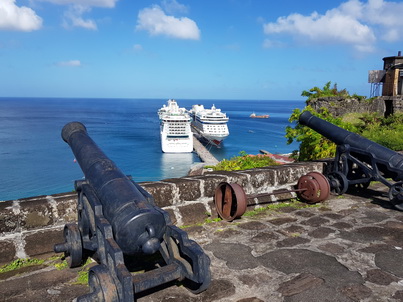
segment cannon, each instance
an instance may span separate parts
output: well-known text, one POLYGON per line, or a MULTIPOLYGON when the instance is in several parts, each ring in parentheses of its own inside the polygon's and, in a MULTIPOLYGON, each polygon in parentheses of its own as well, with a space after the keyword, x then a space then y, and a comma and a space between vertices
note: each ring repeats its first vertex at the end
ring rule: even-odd
POLYGON ((299 118, 299 123, 309 127, 333 142, 337 145, 335 159, 331 170, 327 175, 332 192, 339 195, 345 193, 349 187, 356 187, 366 189, 369 185, 371 181, 378 181, 389 187, 388 196, 389 200, 394 207, 399 210, 403 210, 403 155, 378 144, 359 135, 343 129, 311 114, 309 111, 304 111, 299 118))
POLYGON ((241 217, 246 211, 248 206, 255 206, 262 203, 254 201, 259 198, 274 195, 295 192, 297 196, 300 200, 309 204, 312 204, 325 201, 330 195, 330 185, 326 177, 322 174, 318 172, 309 172, 309 173, 300 177, 294 189, 282 189, 268 193, 252 194, 247 195, 244 189, 239 184, 233 183, 221 182, 217 187, 215 191, 214 200, 215 205, 218 215, 224 220, 229 222, 241 217))
POLYGON ((91 267, 88 272, 89 293, 76 298, 76 301, 135 301, 139 293, 152 288, 169 283, 180 282, 195 295, 207 289, 210 283, 210 259, 196 242, 188 238, 187 233, 172 224, 167 212, 156 206, 153 197, 118 168, 103 152, 89 136, 85 126, 78 122, 72 122, 65 125, 62 131, 62 139, 69 144, 84 174, 84 179, 75 181, 75 188, 78 194, 77 202, 78 222, 66 224, 63 233, 65 242, 54 245, 54 252, 63 253, 70 268, 81 266, 89 257, 95 260, 97 264, 91 267))

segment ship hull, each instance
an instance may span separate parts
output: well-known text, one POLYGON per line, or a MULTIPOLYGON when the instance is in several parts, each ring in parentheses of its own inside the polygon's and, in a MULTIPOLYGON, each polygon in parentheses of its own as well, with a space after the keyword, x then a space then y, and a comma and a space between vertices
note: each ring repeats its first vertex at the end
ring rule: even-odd
POLYGON ((219 135, 215 135, 207 134, 202 131, 193 123, 192 125, 194 130, 198 133, 199 137, 200 138, 204 141, 208 143, 210 143, 218 147, 220 147, 225 139, 228 137, 228 134, 219 135))
POLYGON ((189 153, 193 151, 193 139, 192 137, 182 138, 168 138, 165 133, 161 133, 161 146, 162 152, 167 153, 189 153))

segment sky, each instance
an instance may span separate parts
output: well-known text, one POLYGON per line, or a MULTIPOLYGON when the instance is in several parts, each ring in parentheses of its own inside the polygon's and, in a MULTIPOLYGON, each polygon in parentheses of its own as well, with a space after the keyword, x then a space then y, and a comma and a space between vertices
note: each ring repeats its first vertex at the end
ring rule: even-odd
POLYGON ((279 1, 257 0, 0 0, 0 97, 126 98, 280 100, 300 100, 302 91, 316 86, 323 87, 329 80, 340 89, 346 89, 351 93, 369 96, 368 70, 383 70, 383 57, 396 56, 403 47, 403 1, 369 0, 365 1, 353 0, 342 1, 332 0, 285 0, 279 1))

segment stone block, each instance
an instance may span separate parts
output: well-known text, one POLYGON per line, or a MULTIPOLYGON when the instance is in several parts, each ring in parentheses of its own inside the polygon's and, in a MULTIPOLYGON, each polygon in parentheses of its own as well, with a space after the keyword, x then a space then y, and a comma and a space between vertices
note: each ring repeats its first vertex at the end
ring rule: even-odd
POLYGON ((244 173, 242 173, 243 171, 236 172, 232 171, 215 171, 213 172, 208 172, 204 175, 209 176, 213 175, 215 176, 224 177, 224 181, 230 183, 236 183, 244 188, 246 188, 249 184, 248 175, 244 173))
POLYGON ((163 181, 166 182, 171 183, 176 186, 178 195, 175 199, 175 202, 194 201, 200 198, 201 197, 200 186, 200 180, 193 178, 176 178, 174 179, 167 179, 163 181))
POLYGON ((0 241, 0 266, 12 261, 15 259, 16 252, 15 247, 12 241, 6 240, 2 241, 0 241))
POLYGON ((21 214, 19 210, 19 207, 18 202, 8 201, 4 201, 6 202, 0 202, 0 234, 14 232, 18 231, 20 228, 21 218, 21 214))
POLYGON ((26 200, 20 203, 20 209, 22 216, 21 226, 22 226, 27 230, 49 226, 54 224, 56 220, 54 216, 52 208, 48 202, 46 196, 42 196, 26 200))
POLYGON ((258 189, 259 193, 261 190, 266 191, 271 187, 275 185, 276 175, 276 170, 271 167, 266 167, 268 168, 262 168, 247 170, 244 172, 250 176, 250 180, 249 182, 252 188, 255 189, 258 189))
POLYGON ((210 218, 214 219, 219 217, 216 208, 214 200, 212 200, 208 202, 208 205, 211 210, 210 213, 210 218))
POLYGON ((171 209, 164 209, 168 214, 172 223, 172 224, 176 225, 177 221, 176 217, 173 210, 171 209))
POLYGON ((285 282, 281 284, 278 290, 283 296, 287 297, 292 296, 319 286, 323 284, 324 280, 313 275, 308 273, 302 273, 293 279, 285 282))
POLYGON ((73 192, 71 193, 67 193, 54 195, 50 196, 56 203, 57 211, 58 215, 58 219, 64 222, 69 222, 78 220, 77 219, 77 193, 73 192))
POLYGON ((206 212, 206 209, 203 204, 199 203, 195 204, 193 204, 180 207, 179 208, 180 213, 181 213, 183 225, 190 225, 198 223, 204 222, 207 217, 208 219, 208 216, 206 212))
POLYGON ((221 182, 226 182, 227 178, 223 176, 210 174, 212 175, 208 175, 195 177, 193 178, 201 181, 202 192, 202 196, 207 197, 214 197, 215 191, 218 186, 221 182))
POLYGON ((157 206, 161 208, 164 207, 170 206, 173 204, 174 198, 174 186, 171 184, 166 183, 162 182, 151 182, 147 183, 142 183, 141 185, 148 193, 152 195, 154 199, 157 206))
POLYGON ((48 253, 53 251, 54 244, 60 243, 64 242, 63 233, 63 226, 59 229, 46 230, 35 232, 26 236, 25 239, 26 244, 25 249, 26 254, 30 257, 33 257, 37 255, 44 254, 48 253))

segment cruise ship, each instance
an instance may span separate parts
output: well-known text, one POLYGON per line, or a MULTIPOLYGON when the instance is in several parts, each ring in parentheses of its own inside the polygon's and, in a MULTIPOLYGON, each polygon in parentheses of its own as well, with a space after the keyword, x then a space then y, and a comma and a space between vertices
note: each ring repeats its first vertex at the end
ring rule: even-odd
POLYGON ((185 108, 180 108, 175 100, 170 99, 167 101, 168 105, 163 105, 163 107, 158 110, 158 114, 160 122, 161 147, 163 152, 168 153, 187 153, 193 151, 193 135, 191 129, 191 119, 189 114, 185 108))
POLYGON ((222 142, 229 134, 227 123, 229 119, 225 113, 221 112, 221 109, 217 109, 214 105, 209 109, 205 109, 203 105, 197 104, 199 105, 193 105, 191 111, 190 109, 190 114, 192 118, 192 125, 195 130, 205 139, 209 142, 218 147, 220 147, 222 142))

